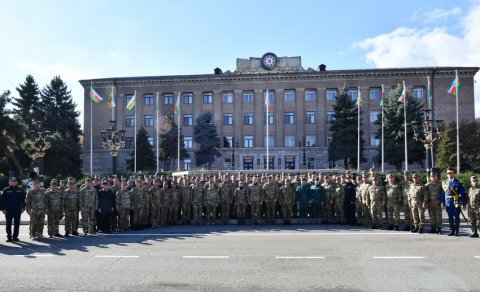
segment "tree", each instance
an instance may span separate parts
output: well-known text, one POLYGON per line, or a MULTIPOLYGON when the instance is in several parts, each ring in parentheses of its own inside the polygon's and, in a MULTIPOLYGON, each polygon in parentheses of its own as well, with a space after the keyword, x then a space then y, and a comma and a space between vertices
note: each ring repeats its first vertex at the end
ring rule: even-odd
POLYGON ((446 123, 443 133, 438 146, 438 150, 436 156, 436 166, 440 168, 444 168, 456 166, 457 164, 456 139, 456 129, 455 123, 446 123))
MULTIPOLYGON (((150 144, 148 140, 149 136, 147 131, 142 126, 137 133, 136 145, 137 159, 137 170, 146 171, 155 169, 156 165, 154 151, 153 153, 153 148, 150 144)), ((131 159, 127 159, 127 168, 132 171, 135 170, 135 150, 131 152, 131 159)))
MULTIPOLYGON (((404 125, 405 121, 404 114, 404 106, 398 100, 403 88, 400 87, 395 90, 391 90, 383 101, 384 125, 384 151, 385 162, 389 163, 395 166, 398 171, 401 170, 401 166, 405 159, 405 133, 404 125)), ((413 130, 411 125, 413 121, 422 122, 423 114, 421 111, 422 107, 407 91, 407 95, 405 103, 407 107, 406 109, 407 129, 407 141, 408 163, 421 162, 425 159, 425 150, 423 145, 413 139, 413 130)), ((375 122, 378 126, 378 130, 376 137, 380 139, 380 146, 378 150, 377 160, 381 158, 381 134, 382 114, 380 113, 377 121, 375 122)))
POLYGON ((26 125, 26 131, 28 132, 33 130, 33 122, 41 119, 40 102, 40 91, 36 82, 32 75, 28 75, 24 83, 19 85, 16 89, 19 95, 19 98, 13 97, 12 101, 13 109, 14 116, 26 125))
POLYGON ((215 160, 215 157, 220 157, 221 155, 217 148, 221 147, 221 146, 216 127, 212 122, 212 115, 209 111, 199 116, 196 120, 196 124, 194 127, 194 133, 193 138, 196 161, 196 165, 199 166, 206 164, 208 164, 208 169, 212 168, 211 167, 211 163, 215 160))
MULTIPOLYGON (((332 141, 329 146, 328 152, 330 161, 343 160, 345 169, 349 169, 349 164, 352 165, 356 164, 358 148, 358 107, 356 104, 348 94, 346 87, 345 87, 333 106, 335 113, 335 120, 333 120, 330 129, 332 132, 332 141)), ((363 159, 363 150, 364 140, 362 137, 364 131, 360 131, 360 136, 360 158, 363 159)))
MULTIPOLYGON (((165 125, 162 132, 159 137, 160 138, 159 149, 160 154, 159 155, 161 160, 177 159, 178 153, 178 126, 174 120, 173 115, 166 115, 165 118, 165 125)), ((180 160, 191 157, 185 148, 184 141, 184 136, 182 133, 180 136, 180 160)))

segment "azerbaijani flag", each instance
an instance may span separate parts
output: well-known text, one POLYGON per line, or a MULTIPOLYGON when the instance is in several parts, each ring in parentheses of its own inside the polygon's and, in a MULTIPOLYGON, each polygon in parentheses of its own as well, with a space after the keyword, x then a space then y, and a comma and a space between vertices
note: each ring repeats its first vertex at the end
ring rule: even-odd
POLYGON ((399 102, 403 104, 405 103, 406 99, 406 91, 405 82, 403 82, 403 88, 402 93, 398 99, 399 102))
POLYGON ((427 79, 428 83, 427 85, 428 87, 428 99, 431 100, 432 100, 433 92, 432 93, 432 88, 430 80, 430 76, 427 76, 428 80, 427 79))
POLYGON ((90 92, 90 97, 92 101, 98 104, 99 102, 103 100, 103 98, 94 90, 92 86, 91 85, 90 92))
POLYGON ((179 92, 176 103, 174 107, 174 113, 177 114, 180 112, 180 94, 179 92))
POLYGON ((363 105, 363 98, 360 91, 360 89, 358 86, 358 97, 356 103, 360 109, 363 105))
POLYGON ((112 87, 111 93, 109 97, 109 101, 108 104, 110 109, 113 109, 116 105, 114 97, 114 88, 112 87))
POLYGON ((271 112, 272 111, 272 107, 270 101, 269 95, 269 91, 267 89, 265 99, 265 104, 267 112, 271 112))
POLYGON ((384 90, 384 86, 382 83, 381 92, 381 96, 380 107, 383 107, 383 101, 385 93, 384 90))
POLYGON ((452 83, 450 89, 449 87, 448 93, 451 95, 456 95, 458 92, 459 87, 460 89, 460 84, 458 79, 458 75, 456 75, 456 77, 452 83))
POLYGON ((127 109, 130 110, 132 110, 136 105, 136 90, 134 94, 132 97, 129 101, 127 105, 127 109))

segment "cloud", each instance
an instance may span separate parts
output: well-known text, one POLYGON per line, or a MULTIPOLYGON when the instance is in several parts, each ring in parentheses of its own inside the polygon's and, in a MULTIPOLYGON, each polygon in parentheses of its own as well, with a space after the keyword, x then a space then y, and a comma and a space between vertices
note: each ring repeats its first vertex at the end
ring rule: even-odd
MULTIPOLYGON (((459 18, 460 33, 454 34, 450 33, 446 28, 440 27, 419 29, 415 28, 400 27, 391 32, 379 35, 359 41, 354 45, 366 51, 365 61, 378 67, 407 67, 430 66, 480 66, 480 1, 476 1, 468 11, 464 17, 459 18)), ((436 9, 431 12, 432 17, 445 17, 454 13, 459 13, 458 10, 442 11, 436 9)), ((475 82, 475 95, 476 105, 480 105, 480 82, 475 82)), ((480 117, 480 107, 476 106, 476 117, 480 117)), ((477 73, 477 80, 480 75, 477 73)))
POLYGON ((453 9, 447 10, 439 8, 429 12, 426 12, 422 15, 424 15, 424 23, 432 23, 438 20, 439 20, 453 16, 457 16, 461 14, 463 10, 459 7, 454 7, 453 9))

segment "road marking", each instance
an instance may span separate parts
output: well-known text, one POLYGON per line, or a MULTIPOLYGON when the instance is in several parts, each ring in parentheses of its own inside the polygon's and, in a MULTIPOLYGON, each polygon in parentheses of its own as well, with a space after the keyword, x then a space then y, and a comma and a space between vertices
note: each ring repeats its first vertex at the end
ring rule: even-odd
POLYGON ((361 235, 359 236, 368 235, 391 235, 389 236, 404 235, 416 236, 419 234, 408 232, 373 232, 375 231, 367 232, 336 232, 328 231, 326 232, 292 232, 264 233, 220 233, 216 232, 206 233, 126 233, 106 234, 102 234, 102 236, 123 236, 127 237, 134 236, 149 236, 153 237, 182 236, 213 236, 211 235, 220 236, 338 236, 361 235))
POLYGON ((374 256, 373 259, 423 259, 426 257, 420 256, 374 256))
POLYGON ((227 256, 182 256, 182 258, 187 259, 228 259, 231 257, 227 256))
POLYGON ((114 255, 96 255, 95 258, 139 258, 139 256, 130 256, 114 255))
POLYGON ((279 259, 323 259, 326 257, 318 256, 277 256, 274 258, 279 259))
POLYGON ((50 254, 31 254, 29 255, 14 255, 12 256, 21 257, 29 258, 46 257, 52 257, 56 255, 50 254))
POLYGON ((474 256, 474 258, 480 259, 480 256, 474 256))

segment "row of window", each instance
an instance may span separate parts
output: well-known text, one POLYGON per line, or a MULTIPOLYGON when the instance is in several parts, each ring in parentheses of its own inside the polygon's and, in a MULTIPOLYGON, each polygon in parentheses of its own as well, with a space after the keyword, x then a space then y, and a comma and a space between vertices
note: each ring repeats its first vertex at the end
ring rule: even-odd
MULTIPOLYGON (((296 98, 296 90, 284 90, 284 102, 295 102, 296 98)), ((425 97, 425 87, 421 86, 413 88, 412 94, 414 98, 421 99, 425 97)), ((329 101, 335 101, 338 95, 338 90, 334 88, 327 88, 325 98, 329 101)), ((378 100, 381 96, 381 88, 373 87, 369 89, 369 98, 372 100, 378 100)), ((193 104, 193 92, 186 92, 181 94, 181 99, 183 104, 193 104)), ((202 99, 204 104, 213 104, 214 96, 213 92, 202 92, 202 99)), ((254 91, 243 91, 243 103, 254 103, 254 91)), ((306 90, 304 96, 305 101, 315 101, 317 98, 317 91, 312 89, 313 90, 306 90)), ((222 99, 223 103, 230 104, 234 102, 234 97, 233 92, 222 92, 222 99)), ((163 101, 165 105, 171 105, 175 102, 173 93, 166 93, 162 95, 163 97, 163 101)), ((154 105, 154 94, 148 93, 144 95, 144 105, 154 105)), ((356 100, 358 96, 358 88, 349 88, 348 94, 352 99, 356 100)), ((275 91, 269 91, 269 100, 271 104, 275 99, 275 91)), ((127 105, 133 94, 126 95, 125 102, 127 105)), ((393 90, 396 87, 392 87, 393 90)))

